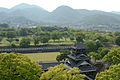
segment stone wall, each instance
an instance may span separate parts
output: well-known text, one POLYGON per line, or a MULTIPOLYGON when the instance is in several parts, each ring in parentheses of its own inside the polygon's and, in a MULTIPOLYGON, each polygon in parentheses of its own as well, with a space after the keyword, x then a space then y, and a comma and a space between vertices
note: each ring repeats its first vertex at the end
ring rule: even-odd
POLYGON ((57 52, 61 50, 62 49, 70 50, 72 47, 72 45, 53 45, 49 46, 51 45, 45 46, 46 45, 42 46, 35 47, 23 48, 7 48, 9 47, 5 48, 7 47, 1 48, 0 49, 0 53, 4 52, 8 52, 8 53, 12 52, 19 53, 33 53, 46 52, 57 52))

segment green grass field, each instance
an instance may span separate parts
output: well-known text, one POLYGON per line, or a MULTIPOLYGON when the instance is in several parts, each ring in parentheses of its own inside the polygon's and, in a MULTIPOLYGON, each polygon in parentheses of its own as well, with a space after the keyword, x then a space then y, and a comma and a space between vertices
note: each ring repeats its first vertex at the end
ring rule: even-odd
POLYGON ((43 62, 52 61, 56 61, 57 54, 58 55, 61 53, 57 52, 49 52, 47 53, 30 53, 24 54, 24 55, 29 57, 32 61, 39 62, 43 62))

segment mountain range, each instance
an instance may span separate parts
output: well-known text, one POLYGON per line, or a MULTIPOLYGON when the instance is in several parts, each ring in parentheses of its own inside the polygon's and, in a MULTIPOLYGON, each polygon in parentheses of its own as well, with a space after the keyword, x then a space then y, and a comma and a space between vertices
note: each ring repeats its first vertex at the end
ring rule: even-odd
POLYGON ((54 10, 51 12, 48 11, 36 5, 31 5, 23 3, 18 5, 17 5, 9 9, 0 7, 0 23, 7 23, 12 27, 20 27, 37 26, 42 26, 40 25, 49 26, 73 26, 73 27, 77 26, 81 26, 86 28, 87 27, 94 26, 105 25, 103 26, 116 25, 120 25, 120 13, 118 12, 107 12, 96 10, 77 9, 74 9, 68 6, 63 5, 58 7, 54 10))

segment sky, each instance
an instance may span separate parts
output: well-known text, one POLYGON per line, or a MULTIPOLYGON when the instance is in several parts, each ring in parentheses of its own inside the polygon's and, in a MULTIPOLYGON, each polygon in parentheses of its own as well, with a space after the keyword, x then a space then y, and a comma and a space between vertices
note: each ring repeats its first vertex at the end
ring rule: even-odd
POLYGON ((52 11, 58 7, 58 6, 65 5, 72 7, 74 9, 81 9, 96 10, 100 10, 109 12, 112 11, 120 11, 120 0, 0 0, 0 7, 10 8, 21 3, 25 3, 37 5, 51 12, 52 11))

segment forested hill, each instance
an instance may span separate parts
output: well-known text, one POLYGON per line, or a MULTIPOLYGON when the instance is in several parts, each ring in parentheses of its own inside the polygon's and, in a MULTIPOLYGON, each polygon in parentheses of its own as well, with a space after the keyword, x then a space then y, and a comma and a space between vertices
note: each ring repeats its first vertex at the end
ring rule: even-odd
POLYGON ((31 5, 23 3, 18 5, 17 5, 9 9, 0 7, 0 23, 7 23, 14 27, 19 27, 24 26, 22 27, 28 26, 32 26, 45 25, 49 25, 66 26, 76 26, 74 25, 80 26, 87 27, 85 26, 90 27, 92 25, 102 25, 107 26, 111 25, 115 26, 113 25, 118 25, 119 28, 120 22, 120 14, 119 14, 116 12, 107 12, 94 10, 78 9, 74 9, 68 6, 60 6, 51 12, 48 11, 40 7, 35 5, 31 5))

